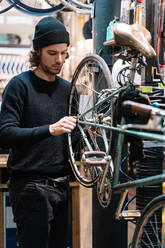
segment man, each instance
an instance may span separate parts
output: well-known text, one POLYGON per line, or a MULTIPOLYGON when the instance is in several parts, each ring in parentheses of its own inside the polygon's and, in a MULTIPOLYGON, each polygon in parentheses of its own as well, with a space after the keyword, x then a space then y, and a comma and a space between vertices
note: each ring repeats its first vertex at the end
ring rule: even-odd
POLYGON ((71 171, 68 161, 68 149, 67 134, 73 131, 76 125, 76 118, 67 116, 68 112, 68 102, 70 87, 70 83, 58 76, 57 75, 60 71, 68 55, 67 49, 69 45, 69 35, 64 25, 53 17, 45 17, 38 22, 35 28, 35 32, 33 42, 34 51, 31 52, 30 62, 33 69, 22 73, 12 78, 4 90, 0 118, 0 146, 10 148, 8 163, 9 173, 10 171, 9 189, 10 199, 15 221, 17 225, 19 246, 21 248, 67 248, 68 224, 68 177, 71 171))

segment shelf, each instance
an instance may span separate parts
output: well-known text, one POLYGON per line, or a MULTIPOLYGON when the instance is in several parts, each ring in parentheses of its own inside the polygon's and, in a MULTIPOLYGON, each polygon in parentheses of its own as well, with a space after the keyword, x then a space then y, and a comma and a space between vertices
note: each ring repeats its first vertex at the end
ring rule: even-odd
POLYGON ((6 168, 7 164, 8 156, 8 154, 0 154, 0 168, 6 168))
POLYGON ((7 184, 0 184, 0 189, 7 189, 8 188, 7 184))

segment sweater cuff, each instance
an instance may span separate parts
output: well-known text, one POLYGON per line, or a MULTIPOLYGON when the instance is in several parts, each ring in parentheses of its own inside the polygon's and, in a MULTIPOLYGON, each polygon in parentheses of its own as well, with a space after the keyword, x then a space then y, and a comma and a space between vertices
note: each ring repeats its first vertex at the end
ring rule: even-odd
POLYGON ((49 125, 45 125, 38 127, 34 128, 34 132, 32 133, 32 137, 33 143, 37 142, 43 139, 43 138, 47 138, 51 136, 50 132, 49 131, 49 125))
POLYGON ((40 126, 39 128, 39 132, 42 137, 47 137, 51 136, 49 129, 49 125, 43 125, 45 126, 40 126))

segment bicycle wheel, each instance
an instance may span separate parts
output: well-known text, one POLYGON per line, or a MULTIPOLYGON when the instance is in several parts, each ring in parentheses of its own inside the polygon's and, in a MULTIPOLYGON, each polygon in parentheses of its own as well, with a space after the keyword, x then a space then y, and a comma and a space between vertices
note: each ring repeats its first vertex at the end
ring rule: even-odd
POLYGON ((6 1, 2 0, 0 3, 0 14, 2 14, 8 11, 17 5, 15 3, 7 4, 6 1))
POLYGON ((160 195, 154 199, 146 206, 142 215, 138 221, 136 227, 135 232, 133 238, 133 244, 132 248, 154 248, 152 247, 160 248, 164 248, 165 242, 165 195, 160 195))
MULTIPOLYGON (((91 4, 87 4, 76 0, 60 0, 63 5, 67 8, 77 13, 82 14, 91 14, 92 6, 91 4)), ((51 1, 53 0, 49 0, 51 1)))
MULTIPOLYGON (((110 102, 107 102, 101 105, 96 109, 94 106, 98 101, 104 97, 101 93, 105 89, 110 89, 112 86, 112 80, 110 71, 107 65, 103 59, 98 55, 89 55, 82 60, 75 71, 72 81, 71 86, 71 92, 69 102, 69 115, 74 115, 78 113, 81 117, 80 119, 84 121, 91 121, 94 123, 99 123, 99 118, 103 116, 106 111, 110 109, 110 102), (90 108, 94 108, 86 114, 83 113, 90 108)), ((75 131, 69 134, 69 148, 70 152, 71 164, 73 171, 78 181, 85 186, 88 187, 92 186, 97 180, 99 176, 99 172, 100 166, 89 166, 82 162, 82 157, 84 152, 91 151, 106 151, 105 146, 109 147, 108 146, 108 140, 110 137, 110 133, 106 131, 106 137, 104 140, 100 130, 85 124, 81 125, 80 123, 75 131), (107 144, 103 143, 107 139, 107 144), (81 128, 81 134, 79 133, 81 128), (82 132, 84 133, 82 136, 82 132)))
POLYGON ((61 2, 57 1, 55 6, 51 7, 50 6, 46 0, 45 1, 37 0, 9 0, 7 1, 11 4, 12 2, 16 4, 16 8, 21 11, 28 14, 44 15, 48 14, 52 14, 57 12, 63 9, 64 7, 64 6, 61 2))

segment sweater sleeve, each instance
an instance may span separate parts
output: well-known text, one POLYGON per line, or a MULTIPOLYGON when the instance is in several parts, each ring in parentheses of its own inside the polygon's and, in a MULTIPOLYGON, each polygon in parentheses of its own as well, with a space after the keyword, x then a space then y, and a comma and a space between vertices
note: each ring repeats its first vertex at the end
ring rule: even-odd
POLYGON ((3 93, 1 109, 0 118, 0 145, 1 147, 10 148, 17 146, 24 145, 30 145, 50 136, 51 136, 50 132, 49 131, 49 125, 45 125, 36 127, 28 128, 21 127, 21 119, 23 111, 26 95, 26 90, 24 86, 20 81, 18 78, 14 77, 14 78, 10 80, 3 93))

